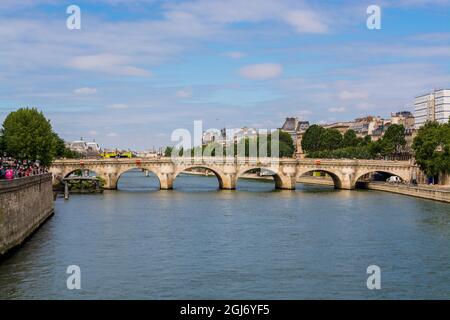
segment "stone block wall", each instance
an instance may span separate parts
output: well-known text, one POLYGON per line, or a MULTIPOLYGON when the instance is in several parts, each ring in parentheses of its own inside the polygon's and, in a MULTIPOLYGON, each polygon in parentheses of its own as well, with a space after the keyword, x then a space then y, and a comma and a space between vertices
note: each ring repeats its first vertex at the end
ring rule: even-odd
POLYGON ((4 255, 7 251, 20 244, 42 224, 54 211, 54 206, 52 184, 52 174, 44 174, 35 176, 6 181, 8 180, 0 180, 0 255, 4 255))

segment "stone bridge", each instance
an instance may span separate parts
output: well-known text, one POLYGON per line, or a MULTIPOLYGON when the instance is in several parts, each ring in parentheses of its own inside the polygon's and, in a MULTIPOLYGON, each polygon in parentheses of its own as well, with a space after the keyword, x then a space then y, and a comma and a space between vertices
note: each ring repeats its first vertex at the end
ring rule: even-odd
POLYGON ((123 173, 133 169, 147 170, 155 174, 159 181, 161 189, 172 189, 176 177, 182 172, 188 169, 201 168, 208 169, 216 175, 221 189, 232 190, 236 188, 237 180, 245 173, 253 169, 265 169, 273 173, 276 189, 294 190, 299 177, 310 172, 318 171, 326 173, 331 176, 337 189, 354 189, 357 181, 368 174, 378 172, 399 176, 404 181, 409 182, 416 167, 405 161, 362 160, 304 159, 299 160, 287 158, 280 159, 268 158, 224 158, 220 157, 200 158, 169 158, 159 157, 157 158, 105 159, 59 160, 54 161, 50 169, 53 176, 53 183, 58 184, 61 180, 77 170, 88 170, 94 172, 105 181, 104 189, 117 189, 118 181, 123 173))

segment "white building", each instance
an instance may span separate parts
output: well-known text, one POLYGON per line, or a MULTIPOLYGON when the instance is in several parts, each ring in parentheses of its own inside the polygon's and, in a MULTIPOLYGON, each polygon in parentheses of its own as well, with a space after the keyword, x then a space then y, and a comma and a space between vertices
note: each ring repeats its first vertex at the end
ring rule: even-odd
POLYGON ((86 149, 87 153, 97 154, 100 153, 100 146, 94 141, 90 142, 86 142, 86 149))
POLYGON ((80 153, 84 154, 86 152, 87 148, 86 142, 81 139, 81 140, 74 141, 70 143, 70 150, 80 153))
POLYGON ((427 121, 436 121, 440 123, 445 123, 449 120, 450 114, 450 89, 442 89, 440 90, 435 90, 434 92, 416 97, 414 103, 415 109, 414 113, 415 121, 415 125, 416 129, 417 129, 424 125, 427 121))
POLYGON ((244 128, 236 129, 232 129, 232 134, 227 136, 231 136, 233 140, 233 142, 237 143, 246 138, 253 138, 258 136, 258 130, 257 130, 253 128, 243 127, 244 128))
POLYGON ((98 155, 101 151, 100 147, 95 141, 89 142, 84 141, 82 138, 80 140, 74 141, 70 143, 69 144, 69 149, 78 153, 91 156, 96 155, 98 155))
POLYGON ((213 142, 218 143, 224 145, 229 145, 235 143, 237 143, 243 139, 248 138, 253 138, 258 136, 259 132, 258 130, 253 128, 244 127, 242 128, 232 128, 228 129, 224 128, 220 130, 216 129, 210 129, 202 133, 202 144, 206 145, 213 142))

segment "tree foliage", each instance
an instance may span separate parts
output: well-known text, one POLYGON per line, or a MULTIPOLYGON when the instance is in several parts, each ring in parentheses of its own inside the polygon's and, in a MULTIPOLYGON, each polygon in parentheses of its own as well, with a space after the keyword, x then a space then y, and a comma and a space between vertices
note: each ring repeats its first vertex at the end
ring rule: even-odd
MULTIPOLYGON (((360 141, 358 139, 355 131, 351 129, 348 129, 343 136, 342 147, 346 148, 347 147, 356 147, 360 141)), ((368 137, 370 137, 369 135, 368 137)))
POLYGON ((430 176, 435 176, 441 173, 450 173, 450 121, 445 124, 440 124, 436 122, 429 122, 419 129, 417 135, 414 139, 412 147, 415 153, 416 162, 425 173, 430 176))
POLYGON ((302 149, 308 153, 313 152, 329 150, 333 150, 342 147, 343 143, 343 138, 341 133, 336 129, 326 129, 318 125, 311 125, 306 131, 303 136, 302 141, 302 149))
POLYGON ((400 152, 406 143, 405 136, 405 129, 403 125, 398 125, 394 124, 388 128, 382 139, 372 142, 370 135, 363 138, 357 137, 356 132, 350 129, 343 136, 337 129, 326 129, 317 125, 312 126, 304 133, 302 141, 302 148, 307 153, 307 157, 320 158, 332 158, 371 159, 389 156, 400 152))
POLYGON ((322 141, 323 137, 325 134, 326 129, 321 126, 317 125, 311 125, 306 131, 303 136, 302 141, 302 148, 306 153, 324 150, 322 146, 323 146, 322 141))
POLYGON ((172 152, 173 148, 172 146, 167 146, 164 151, 164 156, 167 157, 171 157, 172 152))
POLYGON ((22 108, 9 114, 4 121, 3 126, 3 137, 5 150, 8 155, 20 160, 39 160, 44 167, 50 165, 56 153, 56 146, 55 137, 50 122, 44 117, 43 113, 34 108, 22 108))
POLYGON ((255 137, 246 138, 234 144, 234 154, 240 156, 242 152, 243 147, 245 151, 244 153, 246 157, 251 157, 255 156, 262 157, 274 157, 289 158, 293 157, 295 150, 294 142, 290 134, 280 130, 276 131, 267 135, 259 135, 255 137), (276 139, 278 139, 278 153, 272 148, 275 147, 276 149, 276 139))
MULTIPOLYGON (((295 146, 292 138, 290 134, 289 133, 278 130, 279 140, 279 157, 293 157, 295 150, 295 146)), ((269 145, 271 145, 269 142, 271 141, 268 141, 269 145)))
POLYGON ((331 150, 341 148, 343 139, 342 134, 336 129, 326 129, 322 138, 321 146, 321 150, 331 150))
POLYGON ((0 129, 0 157, 6 152, 5 147, 3 136, 3 131, 4 130, 0 129))
POLYGON ((405 127, 401 124, 402 125, 395 124, 391 124, 388 128, 384 135, 382 140, 383 144, 383 155, 387 155, 389 154, 401 152, 401 149, 406 145, 405 134, 405 127))
POLYGON ((166 157, 170 157, 173 153, 180 156, 184 155, 193 156, 197 155, 208 156, 231 155, 235 156, 256 157, 293 157, 295 150, 294 142, 290 134, 279 130, 278 131, 265 135, 259 135, 255 137, 247 137, 228 145, 223 145, 217 142, 213 142, 186 150, 186 154, 183 154, 183 149, 174 149, 174 147, 166 147, 164 154, 166 157), (276 154, 272 147, 274 147, 275 139, 278 139, 278 153, 276 154))

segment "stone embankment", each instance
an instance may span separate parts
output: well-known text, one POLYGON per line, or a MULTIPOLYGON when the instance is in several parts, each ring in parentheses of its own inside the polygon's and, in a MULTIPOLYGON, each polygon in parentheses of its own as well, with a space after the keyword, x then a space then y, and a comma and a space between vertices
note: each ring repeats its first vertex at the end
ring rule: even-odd
POLYGON ((34 176, 12 180, 0 180, 0 256, 4 254, 11 249, 19 245, 50 217, 54 211, 54 206, 52 186, 52 174, 43 174, 34 176))

